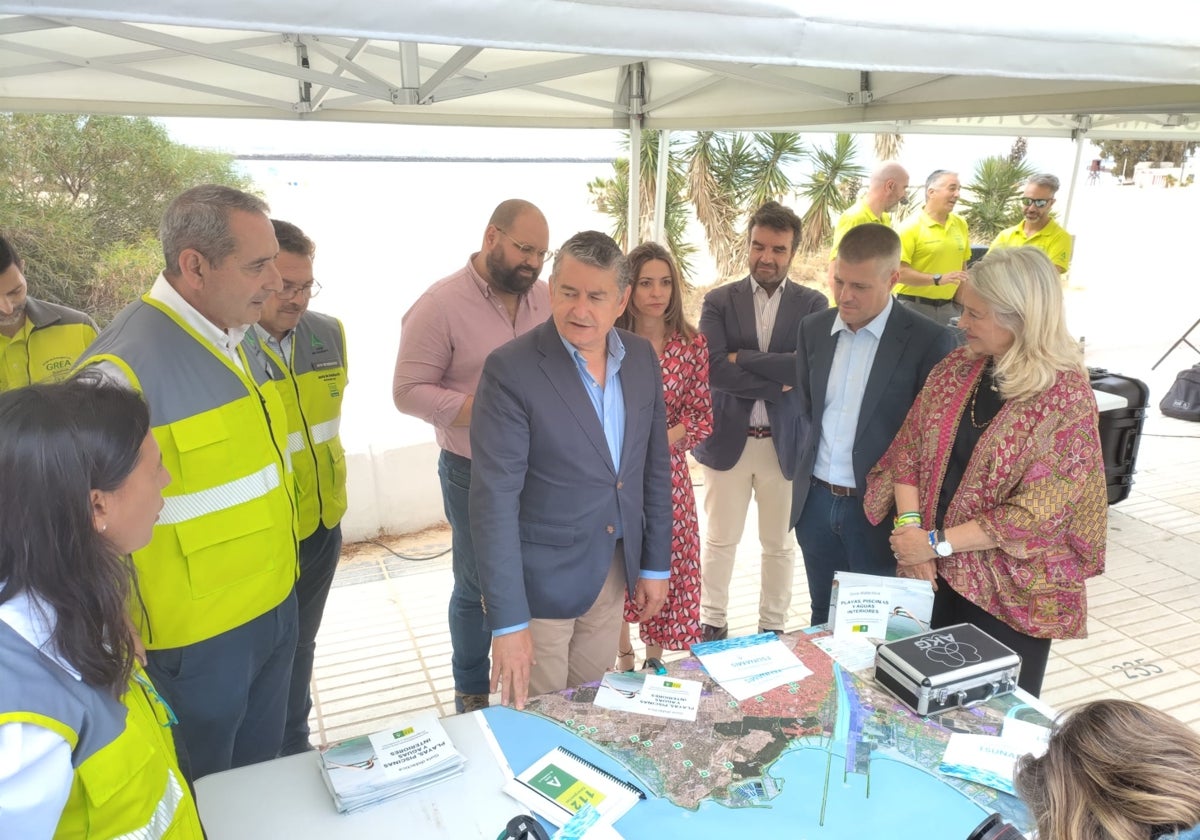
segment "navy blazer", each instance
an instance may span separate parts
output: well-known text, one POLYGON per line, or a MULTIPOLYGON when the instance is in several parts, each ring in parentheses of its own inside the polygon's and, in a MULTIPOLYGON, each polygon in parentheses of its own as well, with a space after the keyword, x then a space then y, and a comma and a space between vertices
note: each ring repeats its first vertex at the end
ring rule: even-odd
POLYGON ((600 593, 613 559, 618 520, 623 530, 626 582, 632 593, 641 570, 669 571, 672 523, 671 482, 663 385, 657 358, 651 343, 627 331, 617 331, 626 351, 619 374, 625 404, 625 428, 619 473, 614 466, 603 429, 575 365, 551 319, 492 352, 487 358, 475 396, 471 419, 472 477, 470 495, 471 528, 488 626, 493 630, 514 626, 535 618, 576 618, 587 611, 600 593))
MULTIPOLYGON (((858 498, 862 498, 866 489, 866 474, 878 461, 892 442, 932 368, 958 345, 953 331, 894 300, 892 309, 880 340, 867 381, 859 414, 852 454, 853 469, 858 498)), ((838 310, 832 309, 806 318, 800 324, 796 359, 797 391, 809 419, 807 439, 803 441, 797 460, 797 479, 793 485, 792 527, 798 522, 810 488, 810 481, 820 439, 830 371, 838 337, 830 334, 838 310)))
POLYGON ((765 400, 774 445, 783 475, 790 480, 794 476, 797 445, 805 436, 796 385, 796 339, 799 322, 809 314, 828 308, 828 300, 819 292, 789 280, 777 294, 783 294, 767 350, 759 351, 753 295, 752 277, 712 289, 705 297, 699 327, 708 340, 714 421, 713 433, 692 450, 698 462, 717 470, 728 470, 738 462, 745 446, 751 411, 756 400, 765 400), (737 351, 737 363, 729 362, 727 353, 737 351), (783 385, 793 386, 791 391, 783 391, 783 385))

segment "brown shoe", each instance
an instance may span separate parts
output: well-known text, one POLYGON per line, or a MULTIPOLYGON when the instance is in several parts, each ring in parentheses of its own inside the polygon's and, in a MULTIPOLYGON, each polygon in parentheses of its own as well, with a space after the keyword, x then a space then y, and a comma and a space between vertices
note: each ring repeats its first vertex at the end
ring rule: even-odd
POLYGON ((728 637, 728 630, 727 626, 718 627, 707 624, 701 624, 702 638, 703 642, 709 642, 723 640, 728 637))
POLYGON ((455 709, 458 714, 466 713, 488 708, 490 704, 490 699, 488 694, 472 694, 462 692, 455 690, 455 709))

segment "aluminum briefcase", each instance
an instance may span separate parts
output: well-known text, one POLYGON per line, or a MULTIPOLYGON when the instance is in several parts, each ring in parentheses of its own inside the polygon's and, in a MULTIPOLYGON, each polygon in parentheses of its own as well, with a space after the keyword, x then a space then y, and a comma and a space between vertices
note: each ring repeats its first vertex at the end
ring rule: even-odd
POLYGON ((971 624, 963 623, 882 644, 877 648, 875 680, 919 715, 926 716, 958 708, 967 708, 985 702, 992 697, 1012 692, 1016 688, 1021 662, 1018 654, 971 624))

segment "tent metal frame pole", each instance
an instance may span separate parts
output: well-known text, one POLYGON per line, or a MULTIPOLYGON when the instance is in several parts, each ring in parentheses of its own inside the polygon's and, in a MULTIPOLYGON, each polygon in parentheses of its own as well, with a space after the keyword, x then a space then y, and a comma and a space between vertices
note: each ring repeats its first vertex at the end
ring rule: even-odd
POLYGON ((1063 215, 1062 225, 1065 229, 1069 227, 1070 214, 1073 204, 1081 159, 1083 145, 1085 136, 1083 131, 1078 130, 1074 132, 1075 152, 1074 161, 1070 177, 1066 205, 1063 215))
POLYGON ((630 70, 629 80, 630 92, 629 102, 630 158, 628 175, 629 181, 628 185, 626 251, 638 245, 641 239, 640 220, 641 133, 643 120, 643 70, 641 65, 634 65, 630 70))
POLYGON ((670 131, 665 129, 659 131, 655 200, 653 240, 666 246, 665 218, 667 197, 670 150, 670 131))

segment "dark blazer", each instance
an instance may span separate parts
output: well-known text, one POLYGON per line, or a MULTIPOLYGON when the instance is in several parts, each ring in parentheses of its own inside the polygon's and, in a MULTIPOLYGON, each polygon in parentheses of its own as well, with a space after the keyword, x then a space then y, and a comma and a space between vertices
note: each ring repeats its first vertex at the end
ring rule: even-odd
POLYGON ((602 425, 552 319, 493 351, 486 360, 473 404, 470 434, 472 453, 470 520, 488 627, 493 630, 514 626, 535 618, 574 618, 586 613, 600 592, 612 562, 618 520, 623 530, 626 582, 632 593, 641 570, 669 571, 672 522, 670 463, 661 372, 651 343, 629 332, 617 331, 626 351, 619 374, 625 406, 625 427, 619 473, 614 467, 602 425))
MULTIPOLYGON (((878 461, 894 438, 932 368, 958 345, 953 332, 894 300, 869 374, 859 414, 852 456, 854 476, 859 500, 866 488, 866 474, 878 461)), ((807 439, 802 443, 797 460, 797 480, 793 485, 792 527, 798 521, 810 488, 810 480, 820 438, 828 384, 837 337, 830 334, 838 310, 832 309, 806 318, 800 323, 796 358, 797 392, 810 421, 807 439)))
POLYGON ((774 444, 782 472, 788 479, 793 478, 798 441, 804 437, 798 396, 794 389, 796 382, 796 336, 799 323, 807 315, 829 307, 823 294, 790 281, 776 294, 783 294, 767 351, 759 351, 753 295, 753 279, 749 276, 737 282, 718 287, 706 294, 699 326, 708 340, 714 423, 713 434, 694 448, 693 453, 699 462, 714 469, 725 470, 732 468, 740 458, 746 443, 751 411, 756 400, 765 400, 774 444), (729 362, 727 354, 735 351, 737 363, 729 362), (784 393, 783 385, 794 386, 784 393))

